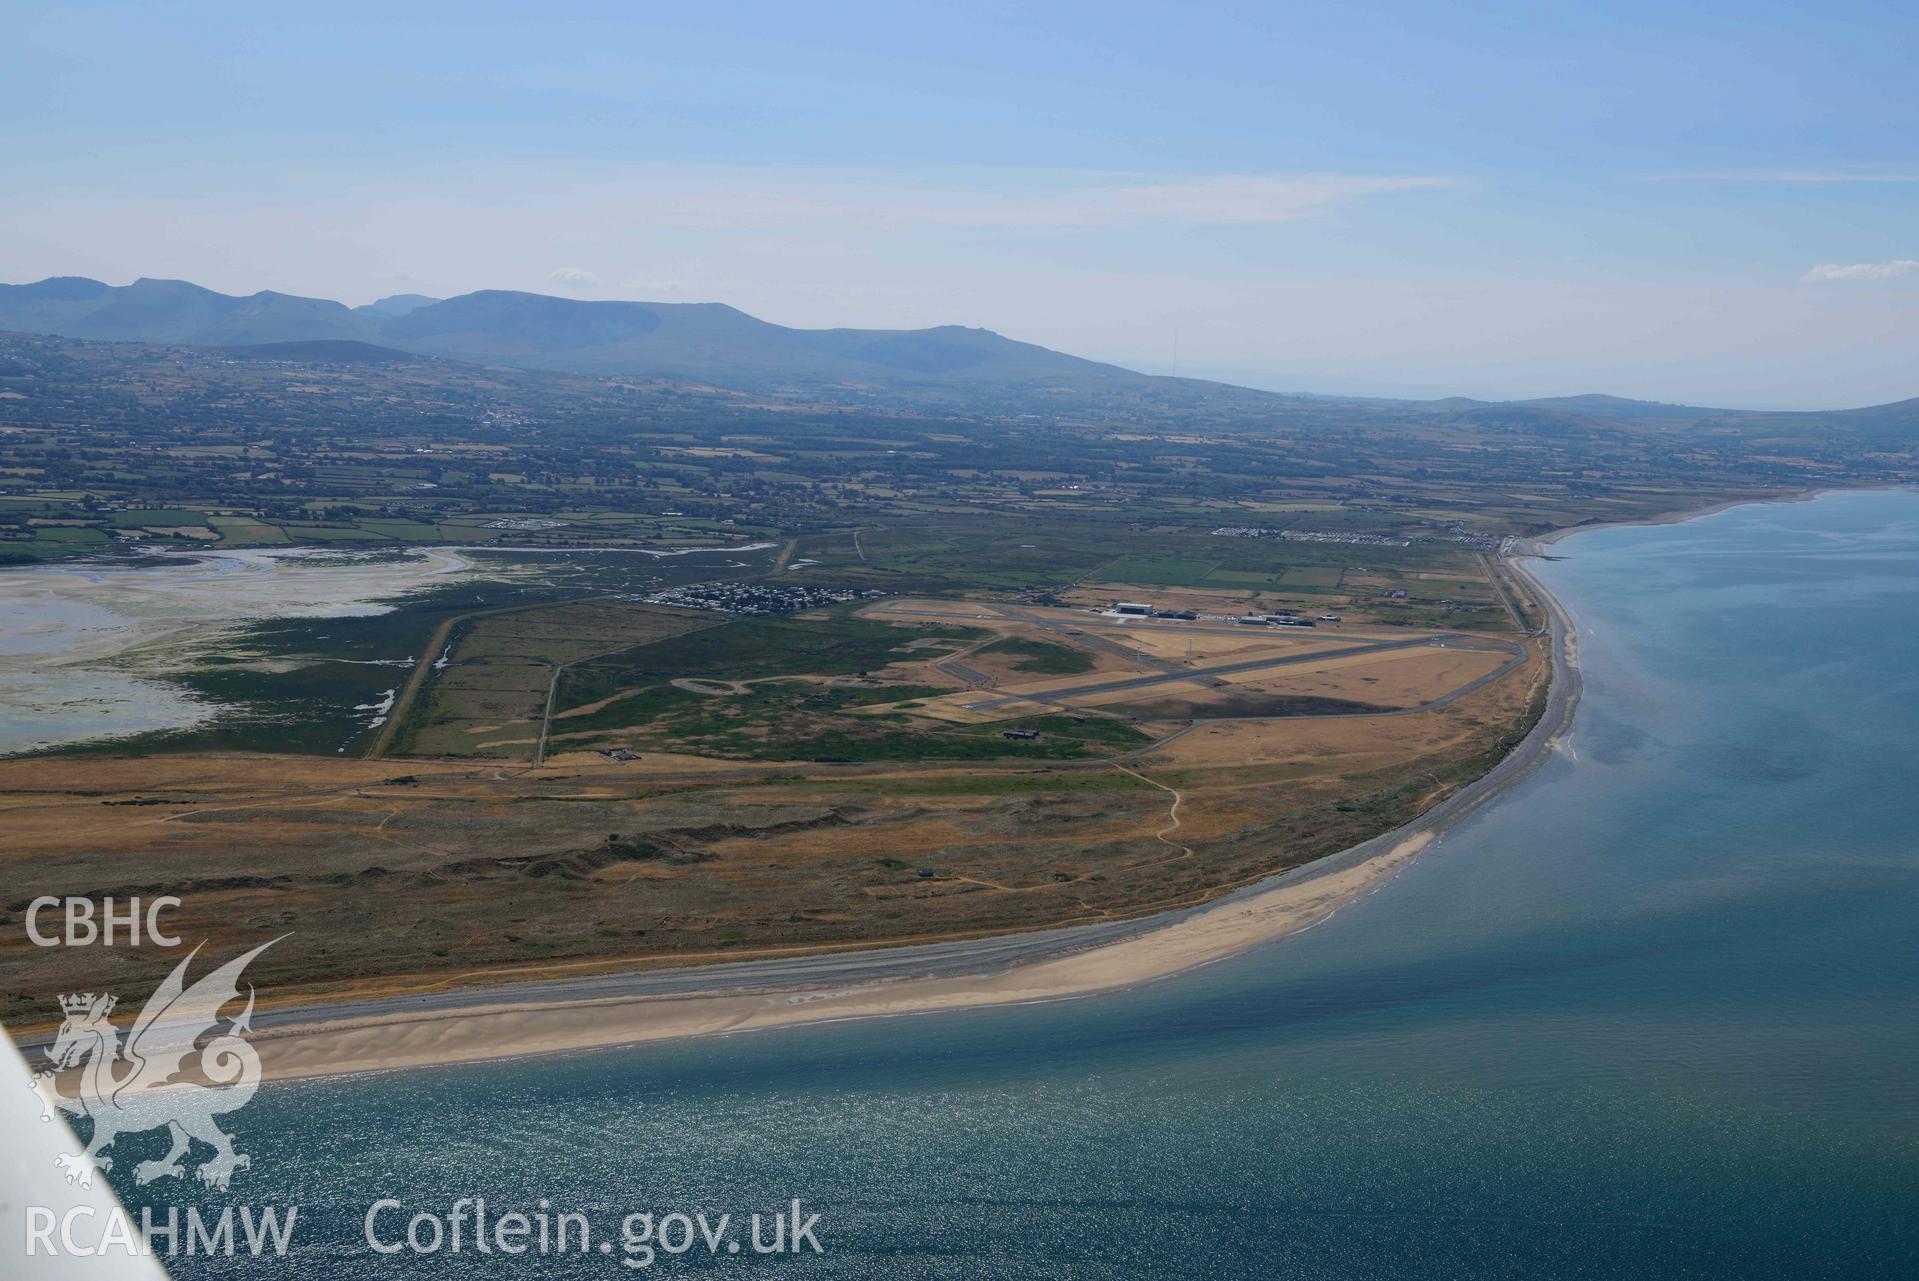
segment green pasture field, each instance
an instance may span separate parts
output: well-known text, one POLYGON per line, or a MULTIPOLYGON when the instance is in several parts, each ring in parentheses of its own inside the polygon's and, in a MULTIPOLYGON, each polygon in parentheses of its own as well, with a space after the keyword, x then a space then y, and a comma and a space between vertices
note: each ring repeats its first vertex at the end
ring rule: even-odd
POLYGON ((415 521, 366 519, 358 522, 360 528, 374 535, 396 541, 422 541, 438 539, 444 536, 440 526, 415 521))
POLYGON ((799 554, 820 559, 834 570, 918 583, 900 590, 924 590, 928 585, 1009 590, 1063 588, 1109 561, 1120 530, 1089 522, 1055 519, 1009 520, 995 516, 954 519, 937 517, 880 525, 859 531, 864 562, 854 555, 850 534, 804 541, 799 554))
POLYGON ((1449 598, 1457 600, 1490 601, 1495 599, 1490 587, 1483 578, 1437 579, 1437 578, 1408 579, 1404 584, 1413 596, 1426 599, 1436 599, 1449 598))
POLYGON ((1210 586, 1246 587, 1317 592, 1339 590, 1344 571, 1332 566, 1294 566, 1271 572, 1217 569, 1206 575, 1202 584, 1210 586))
POLYGON ((1009 654, 1021 656, 1021 660, 1012 665, 1015 671, 1045 675, 1074 675, 1092 671, 1095 666, 1094 657, 1082 650, 1050 642, 1014 637, 1009 637, 973 652, 980 655, 1009 654))
POLYGON ((284 531, 278 526, 228 518, 213 518, 217 521, 224 520, 228 522, 212 526, 220 536, 220 545, 241 547, 260 545, 287 545, 289 541, 284 531))
POLYGON ((1195 586, 1202 582, 1217 565, 1216 561, 1194 560, 1148 554, 1138 554, 1117 558, 1100 567, 1095 576, 1099 581, 1162 587, 1195 586))
POLYGON ((119 528, 129 528, 206 525, 210 519, 208 513, 200 510, 170 509, 132 509, 130 510, 101 513, 99 518, 107 524, 119 528))

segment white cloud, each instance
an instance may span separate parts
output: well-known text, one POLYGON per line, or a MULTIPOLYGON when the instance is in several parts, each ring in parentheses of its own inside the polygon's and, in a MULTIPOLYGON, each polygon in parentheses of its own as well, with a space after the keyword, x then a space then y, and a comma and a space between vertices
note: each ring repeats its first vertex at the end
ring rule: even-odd
POLYGON ((1818 265, 1809 270, 1801 279, 1808 283, 1821 283, 1851 281, 1873 281, 1893 279, 1919 271, 1919 259, 1896 259, 1882 262, 1845 264, 1830 263, 1818 265))
POLYGON ((1895 184, 1919 183, 1919 171, 1908 169, 1882 169, 1827 170, 1799 169, 1703 170, 1642 175, 1650 181, 1778 185, 1895 184))
POLYGON ((577 267, 567 266, 552 271, 547 278, 549 284, 564 289, 581 292, 597 290, 603 283, 597 275, 577 267))
POLYGON ((1224 175, 1165 181, 1114 175, 983 175, 980 183, 958 186, 851 174, 837 175, 769 171, 690 173, 629 197, 632 212, 660 225, 733 228, 813 225, 1020 231, 1044 231, 1155 224, 1256 226, 1300 221, 1345 201, 1368 196, 1460 187, 1459 179, 1427 175, 1302 174, 1258 176, 1224 175))
POLYGON ((1367 176, 1326 174, 1259 177, 1219 176, 1180 182, 1143 182, 1090 185, 1046 194, 903 205, 894 214, 915 220, 964 226, 1015 228, 1074 228, 1147 223, 1180 223, 1204 225, 1262 225, 1302 220, 1350 198, 1458 186, 1455 180, 1429 176, 1367 176))

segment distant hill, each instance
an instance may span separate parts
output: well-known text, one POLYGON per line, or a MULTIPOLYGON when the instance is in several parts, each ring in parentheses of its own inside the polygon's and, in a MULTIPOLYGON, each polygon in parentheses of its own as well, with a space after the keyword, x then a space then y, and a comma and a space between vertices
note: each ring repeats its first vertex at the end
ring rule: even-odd
POLYGON ((120 288, 83 277, 56 277, 25 285, 0 285, 0 329, 75 338, 241 348, 273 358, 368 362, 430 356, 497 366, 700 385, 731 391, 796 391, 843 403, 886 403, 965 412, 1138 414, 1208 412, 1200 421, 1327 423, 1403 415, 1407 421, 1441 420, 1498 435, 1580 436, 1606 424, 1663 434, 1765 420, 1779 428, 1782 451, 1802 450, 1829 429, 1866 439, 1898 441, 1919 430, 1919 401, 1819 414, 1770 414, 1648 402, 1598 394, 1502 402, 1456 397, 1426 402, 1276 394, 1214 382, 1154 376, 1013 340, 988 330, 948 325, 915 330, 799 329, 768 323, 724 304, 587 301, 514 291, 484 290, 442 300, 416 294, 394 295, 359 307, 266 291, 242 297, 221 294, 187 282, 143 278, 120 288))
POLYGON ((465 359, 575 372, 623 374, 745 388, 800 384, 840 384, 882 391, 934 386, 1032 391, 1139 390, 1178 383, 1060 353, 980 329, 948 326, 919 330, 803 330, 767 323, 727 305, 579 301, 511 291, 480 291, 421 308, 384 325, 383 340, 411 350, 465 359))
POLYGON ((1578 414, 1616 422, 1641 422, 1659 420, 1690 422, 1728 412, 1724 410, 1630 399, 1601 394, 1585 394, 1573 396, 1534 399, 1517 403, 1541 409, 1578 414))
POLYGON ((1783 452, 1792 452, 1795 446, 1816 445, 1837 436, 1857 441, 1861 448, 1904 451, 1919 432, 1919 398, 1886 404, 1835 411, 1802 411, 1743 416, 1748 421, 1755 420, 1778 440, 1783 452))
POLYGON ((85 278, 59 277, 24 286, 0 286, 0 326, 16 330, 95 339, 186 343, 217 346, 330 338, 370 338, 365 322, 341 303, 263 291, 243 298, 224 295, 187 282, 144 278, 117 289, 85 278))
POLYGON ((223 349, 230 355, 253 359, 273 359, 327 363, 359 364, 378 363, 417 363, 423 358, 413 353, 354 340, 338 339, 315 340, 231 346, 223 349))
POLYGON ((568 372, 631 376, 745 389, 830 386, 881 393, 929 392, 1004 393, 1032 396, 1083 394, 1281 400, 1262 392, 1193 380, 1159 378, 1015 341, 987 330, 948 326, 917 330, 796 329, 768 323, 724 304, 582 301, 514 291, 485 290, 444 300, 402 294, 360 307, 269 292, 235 298, 185 282, 144 279, 122 288, 65 276, 28 285, 0 286, 0 329, 91 339, 167 342, 228 347, 312 341, 349 341, 475 362, 568 372))
POLYGON ((443 300, 420 294, 396 294, 351 309, 357 313, 383 317, 391 317, 403 315, 422 307, 436 303, 443 300))
POLYGON ((1400 402, 1419 404, 1431 409, 1469 414, 1490 410, 1506 412, 1529 410, 1545 415, 1567 415, 1611 422, 1651 423, 1663 420, 1685 423, 1734 412, 1722 409, 1638 400, 1602 394, 1584 394, 1572 396, 1538 398, 1512 401, 1489 401, 1457 396, 1422 402, 1400 402))
MULTIPOLYGON (((1892 403, 1840 411, 1836 411, 1837 415, 1850 420, 1896 423, 1909 423, 1919 419, 1919 397, 1892 403)), ((1833 411, 1828 411, 1824 416, 1833 416, 1833 411)))

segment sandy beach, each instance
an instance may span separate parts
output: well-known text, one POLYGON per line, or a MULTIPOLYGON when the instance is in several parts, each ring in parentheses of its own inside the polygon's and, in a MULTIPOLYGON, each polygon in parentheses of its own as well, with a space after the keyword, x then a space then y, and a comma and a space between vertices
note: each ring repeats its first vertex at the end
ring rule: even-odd
POLYGON ((790 991, 693 993, 522 1005, 279 1030, 255 1038, 267 1077, 283 1079, 431 1065, 821 1022, 1064 999, 1108 991, 1187 971, 1317 923, 1390 878, 1432 840, 1430 833, 1401 839, 1390 851, 1334 873, 1260 893, 1118 942, 985 976, 904 979, 790 991))
POLYGON ((1671 512, 1660 515, 1631 520, 1596 521, 1564 527, 1539 536, 1518 540, 1518 544, 1528 549, 1514 552, 1520 556, 1548 554, 1536 549, 1548 547, 1574 535, 1607 528, 1680 524, 1707 517, 1738 507, 1758 504, 1806 502, 1825 494, 1839 491, 1830 486, 1812 486, 1789 490, 1775 495, 1742 497, 1715 503, 1699 508, 1671 512))

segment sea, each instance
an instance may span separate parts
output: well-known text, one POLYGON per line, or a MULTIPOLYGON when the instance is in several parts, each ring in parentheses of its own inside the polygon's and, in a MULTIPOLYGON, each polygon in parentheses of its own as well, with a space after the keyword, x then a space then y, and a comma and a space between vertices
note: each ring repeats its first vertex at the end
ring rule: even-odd
POLYGON ((1515 1278, 1900 1278, 1919 1272, 1919 493, 1881 490, 1735 508, 1673 525, 1604 527, 1560 541, 1537 571, 1575 617, 1585 692, 1563 751, 1372 894, 1315 928, 1190 974, 1116 994, 1013 1008, 882 1019, 440 1069, 271 1086, 228 1123, 252 1161, 225 1193, 117 1181, 134 1205, 300 1207, 287 1256, 174 1257, 174 1276, 404 1277, 1187 1278, 1515 1278), (594 1232, 584 1250, 477 1251, 472 1230, 518 1211, 532 1227, 581 1214, 594 1232))

